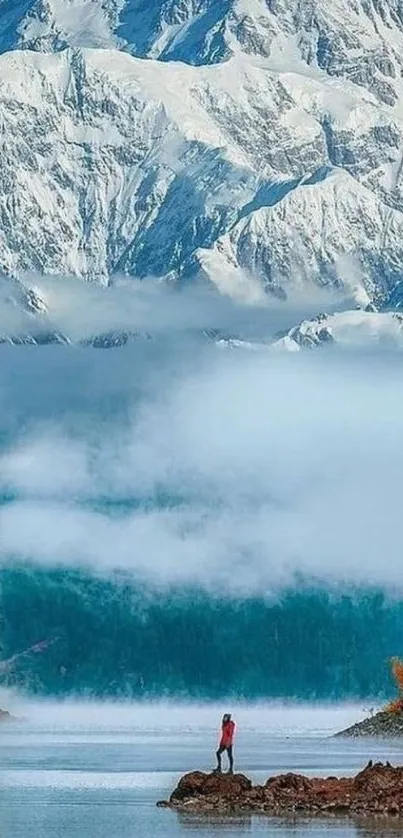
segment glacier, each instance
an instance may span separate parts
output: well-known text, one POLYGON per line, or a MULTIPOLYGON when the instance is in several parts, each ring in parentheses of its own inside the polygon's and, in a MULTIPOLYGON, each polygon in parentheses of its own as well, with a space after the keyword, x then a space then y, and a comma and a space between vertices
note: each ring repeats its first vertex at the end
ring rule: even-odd
POLYGON ((263 306, 269 296, 285 301, 301 290, 325 288, 362 306, 399 307, 401 299, 403 222, 402 205, 403 145, 402 71, 403 17, 398 1, 384 0, 328 3, 316 0, 302 4, 284 0, 152 0, 45 0, 16 2, 1 0, 0 15, 4 23, 0 37, 0 269, 4 277, 27 288, 28 275, 72 276, 107 285, 115 275, 166 279, 173 282, 209 281, 222 293, 263 306))

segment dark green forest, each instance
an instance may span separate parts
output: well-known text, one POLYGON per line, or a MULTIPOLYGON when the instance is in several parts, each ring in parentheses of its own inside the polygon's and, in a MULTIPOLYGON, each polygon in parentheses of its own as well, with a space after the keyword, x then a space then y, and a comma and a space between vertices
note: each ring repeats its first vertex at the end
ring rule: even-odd
POLYGON ((56 640, 44 653, 23 657, 1 675, 1 684, 45 695, 77 694, 98 697, 153 697, 170 696, 209 699, 231 696, 241 699, 282 698, 305 700, 326 700, 374 697, 384 699, 394 692, 387 659, 403 652, 403 603, 375 589, 329 590, 301 581, 280 593, 236 599, 192 588, 155 590, 122 575, 105 577, 92 575, 82 570, 49 569, 20 565, 0 569, 2 657, 6 658, 43 639, 56 640))

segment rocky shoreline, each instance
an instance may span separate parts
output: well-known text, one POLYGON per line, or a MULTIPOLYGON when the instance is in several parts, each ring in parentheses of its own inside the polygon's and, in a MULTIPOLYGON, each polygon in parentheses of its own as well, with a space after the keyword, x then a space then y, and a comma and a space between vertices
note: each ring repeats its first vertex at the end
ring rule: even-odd
POLYGON ((335 734, 336 737, 343 737, 356 738, 361 737, 396 738, 403 737, 403 712, 392 712, 387 709, 385 709, 353 725, 346 729, 335 734))
POLYGON ((196 771, 183 776, 167 801, 159 801, 158 806, 176 810, 200 813, 265 813, 277 816, 290 813, 317 815, 329 814, 338 815, 403 817, 403 768, 380 763, 373 765, 371 761, 356 777, 338 778, 334 777, 313 778, 291 773, 271 777, 262 785, 253 785, 251 780, 242 774, 228 775, 196 771))

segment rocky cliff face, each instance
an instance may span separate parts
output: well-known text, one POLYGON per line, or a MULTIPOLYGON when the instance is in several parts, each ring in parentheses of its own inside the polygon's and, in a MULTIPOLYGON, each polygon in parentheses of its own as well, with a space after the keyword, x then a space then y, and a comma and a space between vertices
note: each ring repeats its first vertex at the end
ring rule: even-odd
POLYGON ((403 236, 402 189, 403 121, 402 94, 403 16, 397 0, 325 3, 321 0, 298 4, 289 0, 150 0, 25 0, 17 4, 3 2, 0 69, 0 268, 5 276, 22 277, 29 271, 59 275, 70 274, 107 284, 114 273, 182 279, 203 275, 228 294, 261 301, 268 292, 284 300, 301 287, 326 286, 379 306, 399 304, 401 295, 403 236))

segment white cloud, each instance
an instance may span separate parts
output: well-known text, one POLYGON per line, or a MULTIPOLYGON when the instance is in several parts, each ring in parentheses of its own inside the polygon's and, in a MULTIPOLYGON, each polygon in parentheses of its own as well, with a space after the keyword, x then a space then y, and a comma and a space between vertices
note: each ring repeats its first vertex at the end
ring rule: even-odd
MULTIPOLYGON (((17 420, 9 433, 9 443, 0 460, 0 487, 15 499, 0 509, 1 561, 20 556, 47 563, 86 564, 103 571, 120 566, 159 584, 186 579, 224 590, 271 590, 291 581, 297 571, 326 580, 403 586, 400 550, 400 491, 403 456, 401 449, 403 417, 399 366, 393 355, 372 356, 303 354, 289 358, 260 353, 223 355, 193 347, 193 354, 168 353, 165 346, 145 352, 127 349, 120 353, 71 354, 71 350, 58 350, 66 386, 58 388, 60 365, 50 366, 28 384, 25 393, 17 385, 10 395, 7 416, 30 407, 29 423, 22 437, 16 436, 17 420)), ((53 349, 34 356, 19 349, 7 354, 9 383, 21 352, 25 354, 25 382, 30 370, 53 349)), ((0 387, 6 389, 4 367, 0 387)))

